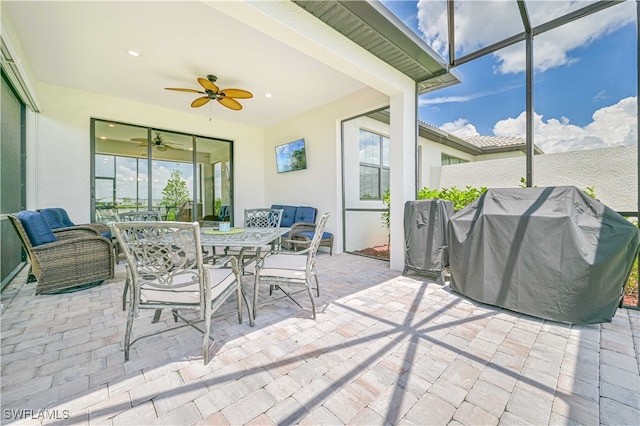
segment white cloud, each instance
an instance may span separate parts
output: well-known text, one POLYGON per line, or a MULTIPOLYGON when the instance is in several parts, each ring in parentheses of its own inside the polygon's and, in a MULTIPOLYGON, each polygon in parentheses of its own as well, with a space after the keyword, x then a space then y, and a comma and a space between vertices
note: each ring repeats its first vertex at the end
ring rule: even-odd
MULTIPOLYGON (((579 60, 568 53, 575 49, 585 46, 607 34, 635 21, 635 1, 628 0, 622 4, 617 5, 539 35, 534 39, 534 66, 537 71, 543 71, 565 65, 570 65, 579 60)), ((455 31, 456 57, 467 54, 524 31, 519 13, 515 1, 455 1, 455 31)), ((446 6, 446 1, 420 0, 418 4, 418 24, 426 42, 442 55, 448 58, 446 6)), ((527 1, 526 3, 533 27, 581 8, 592 2, 578 1, 527 1)), ((525 68, 525 55, 523 44, 520 43, 493 53, 497 60, 496 72, 504 74, 523 72, 525 68)))
POLYGON ((475 136, 479 135, 478 131, 474 125, 469 123, 467 119, 460 118, 456 120, 457 121, 444 123, 440 128, 445 131, 456 136, 461 137, 475 136))
POLYGON ((456 96, 452 96, 431 98, 423 97, 425 96, 419 98, 419 106, 423 106, 436 104, 449 103, 461 103, 466 102, 486 95, 478 94, 479 95, 456 96))
MULTIPOLYGON (((617 104, 599 109, 592 116, 592 122, 585 127, 581 127, 570 123, 569 119, 563 116, 559 119, 551 118, 544 122, 542 115, 534 114, 534 143, 546 153, 570 151, 636 144, 638 140, 637 109, 637 97, 630 97, 620 100, 617 104)), ((526 113, 522 112, 518 117, 501 120, 495 124, 493 131, 496 136, 526 137, 526 113)))

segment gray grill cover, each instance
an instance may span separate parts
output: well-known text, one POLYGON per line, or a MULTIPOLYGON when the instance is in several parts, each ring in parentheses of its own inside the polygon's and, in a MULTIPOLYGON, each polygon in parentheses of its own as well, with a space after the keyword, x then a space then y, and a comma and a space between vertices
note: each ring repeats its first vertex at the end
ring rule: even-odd
POLYGON ((478 301, 546 319, 579 324, 611 321, 621 300, 623 287, 629 275, 640 245, 639 229, 611 209, 586 195, 575 187, 550 187, 517 189, 491 189, 470 205, 453 216, 449 222, 449 242, 451 285, 453 290, 478 301))
POLYGON ((448 265, 448 259, 446 247, 448 239, 447 232, 448 219, 453 215, 453 202, 437 199, 425 200, 409 201, 405 203, 404 216, 405 248, 405 267, 439 276, 444 266, 448 265))

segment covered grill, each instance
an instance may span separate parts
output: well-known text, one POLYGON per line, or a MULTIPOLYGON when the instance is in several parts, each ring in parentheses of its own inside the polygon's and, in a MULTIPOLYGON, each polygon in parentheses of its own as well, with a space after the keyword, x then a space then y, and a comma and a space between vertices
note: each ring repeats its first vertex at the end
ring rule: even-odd
POLYGON ((611 320, 621 300, 623 287, 629 275, 640 245, 640 234, 637 227, 616 212, 574 187, 557 187, 513 189, 491 189, 466 208, 455 214, 449 221, 449 243, 451 286, 453 290, 478 301, 546 319, 574 323, 597 323, 611 320))

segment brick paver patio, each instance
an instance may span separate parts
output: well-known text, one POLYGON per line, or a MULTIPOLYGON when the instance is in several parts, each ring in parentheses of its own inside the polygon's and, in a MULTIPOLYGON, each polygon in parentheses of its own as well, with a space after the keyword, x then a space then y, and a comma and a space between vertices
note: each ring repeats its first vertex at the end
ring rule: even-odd
MULTIPOLYGON (((401 275, 389 269, 385 262, 346 254, 332 255, 320 253, 318 266, 321 284, 317 322, 309 314, 285 298, 260 307, 255 327, 248 326, 247 314, 242 325, 231 312, 214 320, 215 338, 212 361, 205 367, 201 357, 201 334, 188 327, 140 341, 133 346, 130 362, 124 362, 122 346, 126 316, 120 304, 125 272, 123 262, 118 265, 116 278, 98 287, 67 294, 34 296, 35 284, 24 284, 24 271, 3 293, 1 379, 2 424, 179 425, 203 424, 306 425, 326 424, 389 425, 417 424, 458 425, 533 424, 640 425, 640 311, 620 309, 611 323, 582 326, 554 323, 476 303, 418 274, 401 275)), ((133 330, 162 328, 166 323, 150 324, 152 312, 142 312, 133 330)), ((297 299, 304 307, 309 305, 306 294, 297 299)), ((171 315, 165 312, 161 320, 172 322, 171 315)), ((267 292, 259 300, 269 301, 267 292)), ((245 286, 250 295, 251 281, 245 286)))

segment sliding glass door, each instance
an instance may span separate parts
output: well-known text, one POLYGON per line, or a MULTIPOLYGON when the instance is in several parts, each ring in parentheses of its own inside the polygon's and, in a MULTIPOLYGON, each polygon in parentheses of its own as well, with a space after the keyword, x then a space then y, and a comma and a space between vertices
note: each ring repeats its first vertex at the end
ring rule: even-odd
POLYGON ((93 161, 92 210, 97 220, 106 219, 117 213, 132 211, 152 210, 159 211, 165 220, 178 221, 216 220, 232 217, 232 145, 230 141, 126 124, 92 119, 93 161))

